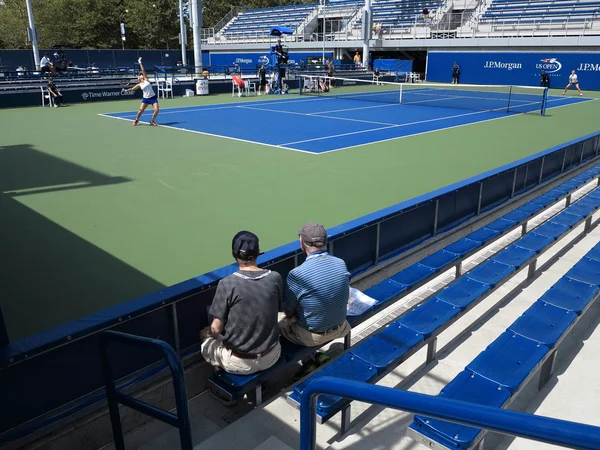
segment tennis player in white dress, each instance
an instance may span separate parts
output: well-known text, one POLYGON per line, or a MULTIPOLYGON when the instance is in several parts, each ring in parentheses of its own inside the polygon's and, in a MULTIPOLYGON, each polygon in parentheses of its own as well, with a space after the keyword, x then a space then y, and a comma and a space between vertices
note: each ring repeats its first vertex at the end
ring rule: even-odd
POLYGON ((565 88, 562 94, 563 95, 565 95, 567 90, 573 85, 575 85, 575 86, 579 92, 579 96, 582 96, 582 92, 579 85, 578 77, 575 70, 574 69, 569 77, 569 82, 567 86, 565 88))

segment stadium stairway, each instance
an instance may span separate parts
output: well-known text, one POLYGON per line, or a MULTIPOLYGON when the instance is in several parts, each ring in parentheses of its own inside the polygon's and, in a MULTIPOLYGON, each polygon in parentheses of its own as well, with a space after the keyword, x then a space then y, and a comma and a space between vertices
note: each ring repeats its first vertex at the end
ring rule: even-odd
MULTIPOLYGON (((441 348, 437 353, 437 359, 429 364, 423 364, 428 350, 424 347, 418 351, 416 357, 408 359, 376 383, 435 395, 487 346, 569 269, 573 262, 572 253, 581 253, 580 247, 599 242, 598 229, 571 248, 568 242, 583 229, 581 225, 539 259, 541 263, 553 262, 549 267, 542 266, 532 283, 522 291, 512 292, 527 276, 524 271, 505 284, 445 330, 438 338, 441 348), (568 252, 562 255, 565 244, 568 252), (558 263, 553 261, 559 255, 558 263)), ((299 419, 297 410, 282 397, 276 397, 261 407, 251 411, 251 407, 226 414, 226 409, 203 394, 189 403, 193 424, 194 442, 200 442, 196 449, 249 448, 297 448, 299 419)), ((385 439, 385 448, 414 448, 415 442, 403 435, 412 418, 412 415, 386 411, 354 401, 353 408, 355 418, 347 438, 333 444, 331 448, 372 448, 382 445, 377 439, 385 439), (362 442, 365 435, 370 437, 362 442)), ((424 285, 395 305, 396 311, 381 311, 356 328, 353 341, 358 340, 390 320, 393 315, 400 316, 434 292, 442 285, 452 279, 452 269, 443 275, 443 280, 436 280, 424 285)), ((320 448, 326 448, 332 444, 332 440, 340 437, 341 418, 339 414, 318 429, 318 443, 320 448)), ((518 229, 500 241, 474 255, 464 263, 465 270, 469 270, 518 237, 518 229)), ((139 448, 172 448, 178 437, 174 430, 166 430, 151 426, 154 437, 147 445, 139 448)), ((530 227, 535 226, 557 213, 563 207, 559 205, 531 220, 530 227)), ((137 436, 128 436, 129 442, 139 441, 139 435, 147 432, 138 430, 137 436)))

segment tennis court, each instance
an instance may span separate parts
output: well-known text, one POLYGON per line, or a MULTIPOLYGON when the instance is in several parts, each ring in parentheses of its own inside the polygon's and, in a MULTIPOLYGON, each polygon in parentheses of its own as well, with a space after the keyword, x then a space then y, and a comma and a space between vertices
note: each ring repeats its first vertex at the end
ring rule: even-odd
MULTIPOLYGON (((542 109, 549 109, 591 100, 587 98, 556 96, 545 97, 541 88, 491 87, 460 85, 455 86, 378 84, 361 80, 350 80, 354 85, 333 89, 329 92, 316 95, 306 89, 304 96, 268 102, 260 101, 221 105, 209 105, 202 107, 172 108, 161 111, 161 125, 176 129, 315 154, 334 151, 498 119, 517 114, 541 114, 542 109)), ((136 117, 136 111, 108 114, 104 116, 131 121, 136 117)))
MULTIPOLYGON (((5 263, 0 278, 0 304, 11 339, 19 339, 146 294, 231 263, 231 237, 242 228, 258 234, 264 251, 296 240, 298 228, 307 221, 317 221, 329 228, 511 162, 597 130, 600 102, 593 99, 599 94, 584 91, 584 98, 551 91, 546 118, 539 115, 540 96, 530 108, 532 115, 488 111, 505 95, 486 93, 486 98, 496 98, 486 105, 480 95, 475 105, 466 92, 446 98, 442 91, 403 96, 404 105, 380 92, 369 100, 356 98, 357 86, 341 86, 322 96, 302 95, 232 98, 231 94, 161 100, 160 127, 138 126, 103 115, 130 120, 140 103, 139 98, 123 101, 73 104, 65 108, 27 108, 1 109, 0 176, 0 245, 5 263), (339 152, 328 151, 362 144, 370 144, 339 152), (309 139, 313 141, 284 146, 280 144, 309 139), (458 101, 468 102, 472 109, 462 108, 458 101)), ((513 106, 528 103, 518 95, 510 95, 513 106)), ((150 120, 148 110, 141 120, 150 120)))

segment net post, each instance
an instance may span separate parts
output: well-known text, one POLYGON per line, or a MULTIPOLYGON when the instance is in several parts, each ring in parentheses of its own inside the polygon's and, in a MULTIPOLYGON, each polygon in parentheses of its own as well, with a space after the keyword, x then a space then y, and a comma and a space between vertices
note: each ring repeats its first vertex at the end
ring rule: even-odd
POLYGON ((402 103, 403 89, 403 85, 401 82, 400 87, 399 97, 399 101, 400 105, 402 103))
POLYGON ((542 100, 541 115, 544 116, 546 115, 546 110, 548 98, 548 94, 549 90, 547 86, 546 88, 545 86, 542 100))
POLYGON ((510 85, 509 88, 508 102, 507 107, 507 113, 511 112, 510 111, 510 104, 512 93, 512 85, 510 85))
POLYGON ((303 83, 304 85, 303 75, 301 74, 299 74, 299 95, 303 95, 303 83))

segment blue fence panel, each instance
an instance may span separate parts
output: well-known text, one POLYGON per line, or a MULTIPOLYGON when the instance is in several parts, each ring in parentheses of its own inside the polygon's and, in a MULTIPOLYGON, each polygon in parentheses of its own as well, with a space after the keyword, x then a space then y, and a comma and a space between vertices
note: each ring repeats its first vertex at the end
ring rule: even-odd
POLYGON ((481 202, 481 209, 484 210, 509 198, 512 191, 514 176, 514 172, 505 172, 483 181, 482 197, 481 202))
POLYGON ((438 230, 441 230, 459 221, 464 220, 472 215, 476 214, 479 201, 479 191, 480 193, 479 183, 474 184, 466 187, 460 191, 454 191, 440 196, 438 210, 438 230))
POLYGON ((563 88, 567 85, 569 76, 572 70, 577 70, 582 90, 589 89, 595 90, 600 89, 600 53, 569 53, 549 51, 543 52, 428 52, 426 80, 433 82, 450 82, 452 78, 452 66, 455 61, 460 67, 460 83, 535 86, 540 86, 540 74, 543 69, 549 75, 551 88, 563 88))
POLYGON ((373 69, 378 69, 382 72, 408 73, 413 71, 413 60, 389 59, 378 59, 373 61, 373 69))
MULTIPOLYGON (((235 63, 240 66, 243 71, 244 69, 254 71, 256 70, 256 66, 262 64, 265 59, 270 59, 270 50, 266 48, 264 52, 254 53, 219 53, 211 52, 210 57, 210 62, 212 66, 231 66, 235 63)), ((300 64, 300 60, 302 60, 306 63, 308 56, 316 56, 321 57, 321 53, 317 53, 313 52, 309 53, 305 52, 290 52, 288 64, 300 64)), ((332 57, 332 52, 326 52, 325 57, 332 57)))
POLYGON ((4 66, 4 70, 13 71, 19 66, 23 66, 31 69, 35 66, 31 50, 0 50, 0 66, 4 66))

